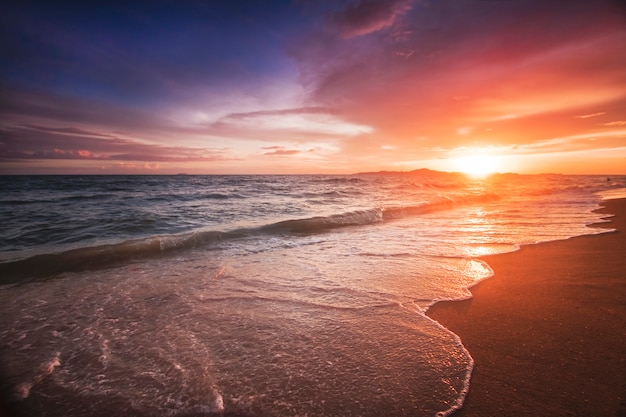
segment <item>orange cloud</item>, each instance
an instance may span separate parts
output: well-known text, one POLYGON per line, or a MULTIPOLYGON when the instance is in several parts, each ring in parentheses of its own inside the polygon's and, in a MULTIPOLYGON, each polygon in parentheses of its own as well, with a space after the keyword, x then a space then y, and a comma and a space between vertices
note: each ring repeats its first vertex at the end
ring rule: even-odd
POLYGON ((596 113, 588 114, 584 115, 574 116, 577 118, 584 119, 601 116, 606 114, 606 112, 598 112, 596 113))

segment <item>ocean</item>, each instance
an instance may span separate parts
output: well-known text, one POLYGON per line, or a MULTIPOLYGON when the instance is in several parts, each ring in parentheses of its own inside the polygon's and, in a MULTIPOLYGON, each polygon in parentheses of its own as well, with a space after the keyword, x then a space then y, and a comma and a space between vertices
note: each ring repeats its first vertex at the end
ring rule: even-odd
POLYGON ((473 360, 460 338, 424 314, 436 301, 466 299, 471 286, 494 274, 480 256, 517 250, 522 245, 608 231, 587 226, 606 220, 595 212, 604 195, 625 196, 626 177, 499 174, 476 180, 459 174, 421 170, 405 173, 375 173, 337 176, 0 176, 0 383, 7 410, 26 416, 420 416, 447 416, 460 407, 470 386, 473 360))

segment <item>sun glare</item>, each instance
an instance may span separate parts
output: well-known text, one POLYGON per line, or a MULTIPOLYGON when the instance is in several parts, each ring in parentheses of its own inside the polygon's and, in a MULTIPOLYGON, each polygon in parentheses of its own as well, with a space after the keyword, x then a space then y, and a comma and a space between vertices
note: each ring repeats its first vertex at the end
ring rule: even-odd
POLYGON ((472 177, 481 178, 498 171, 500 164, 500 158, 496 156, 483 154, 472 154, 461 157, 455 158, 451 161, 454 169, 472 177))

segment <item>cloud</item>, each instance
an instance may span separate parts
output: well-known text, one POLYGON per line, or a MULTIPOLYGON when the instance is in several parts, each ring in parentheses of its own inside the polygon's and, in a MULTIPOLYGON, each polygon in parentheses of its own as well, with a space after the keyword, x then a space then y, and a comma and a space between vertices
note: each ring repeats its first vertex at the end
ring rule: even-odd
POLYGON ((595 114, 599 107, 611 114, 621 107, 626 99, 626 81, 622 69, 626 65, 623 21, 614 12, 609 2, 574 2, 566 11, 555 3, 535 0, 496 2, 460 0, 439 0, 420 3, 396 16, 392 30, 368 32, 369 22, 385 22, 385 14, 372 3, 359 14, 360 2, 346 9, 335 22, 350 38, 337 39, 322 30, 316 37, 312 36, 292 52, 300 67, 303 81, 310 91, 313 104, 334 107, 346 122, 371 126, 372 131, 342 140, 343 157, 373 155, 383 145, 392 141, 410 158, 417 160, 435 146, 453 148, 460 145, 523 144, 555 137, 566 136, 582 129, 597 130, 597 123, 572 122, 573 116, 595 114), (416 141, 416 137, 428 137, 426 141, 416 141), (353 36, 358 33, 367 33, 371 36, 353 36))
POLYGON ((315 115, 317 114, 330 115, 334 114, 333 110, 323 107, 316 106, 318 107, 306 107, 285 109, 273 110, 267 110, 236 113, 231 113, 223 117, 221 120, 231 120, 255 118, 259 117, 260 118, 268 116, 270 117, 275 116, 302 115, 315 115))
POLYGON ((397 18, 406 13, 412 6, 412 0, 397 0, 393 1, 383 0, 359 0, 340 12, 334 14, 330 19, 343 38, 350 38, 369 34, 391 26, 393 25, 397 18))
POLYGON ((210 128, 220 132, 235 130, 239 135, 246 131, 257 137, 261 131, 277 132, 288 135, 320 135, 340 137, 357 135, 365 132, 369 132, 373 129, 366 125, 361 125, 344 121, 333 110, 322 107, 305 107, 299 108, 284 109, 267 111, 257 111, 242 113, 231 113, 210 124, 210 128))
POLYGON ((540 152, 548 153, 580 152, 607 149, 605 150, 614 149, 616 150, 625 148, 623 140, 626 130, 621 131, 597 132, 595 134, 583 133, 578 133, 567 136, 544 139, 535 141, 531 143, 520 145, 515 148, 519 153, 532 154, 540 152))
POLYGON ((595 113, 575 116, 575 118, 585 119, 590 118, 601 116, 606 114, 606 112, 599 112, 595 113))
POLYGON ((270 151, 262 153, 265 155, 282 156, 287 156, 294 155, 302 153, 302 151, 301 150, 289 149, 285 149, 284 147, 280 146, 274 146, 270 147, 265 147, 262 149, 270 151))
POLYGON ((31 130, 54 134, 59 134, 71 136, 87 137, 106 138, 116 138, 113 135, 96 132, 74 127, 52 127, 42 126, 31 124, 25 124, 21 127, 31 130))
MULTIPOLYGON (((11 87, 0 84, 0 119, 5 122, 22 123, 35 125, 37 121, 46 121, 65 125, 66 133, 71 134, 76 125, 109 126, 119 129, 152 129, 157 130, 166 128, 167 125, 162 118, 146 109, 139 109, 129 105, 116 104, 102 100, 66 95, 35 88, 11 87)), ((53 126, 47 126, 50 132, 59 127, 53 126)))
POLYGON ((2 137, 0 144, 0 161, 21 160, 70 160, 74 159, 120 161, 162 162, 195 162, 218 161, 232 159, 224 150, 207 148, 197 148, 181 146, 169 146, 139 142, 134 140, 68 127, 57 128, 53 127, 25 125, 17 128, 0 130, 2 137))
MULTIPOLYGON (((623 130, 622 114, 626 114, 626 52, 624 16, 616 13, 614 0, 556 2, 541 0, 478 1, 474 0, 351 0, 331 1, 295 0, 288 8, 276 1, 243 8, 224 1, 222 6, 187 9, 172 5, 156 15, 151 6, 139 4, 120 9, 106 6, 103 14, 86 5, 72 11, 50 6, 45 14, 30 2, 15 3, 0 19, 7 42, 7 62, 0 71, 0 157, 4 161, 28 160, 127 161, 137 166, 172 161, 242 161, 227 166, 233 170, 302 170, 306 168, 362 170, 357 164, 392 165, 400 156, 406 161, 420 161, 460 146, 525 146, 584 133, 588 136, 623 130), (300 164, 317 158, 314 164, 300 164), (284 146, 262 148, 267 144, 284 146)), ((587 139, 579 139, 576 146, 591 146, 587 139)), ((592 146, 605 146, 610 140, 606 137, 592 146)))

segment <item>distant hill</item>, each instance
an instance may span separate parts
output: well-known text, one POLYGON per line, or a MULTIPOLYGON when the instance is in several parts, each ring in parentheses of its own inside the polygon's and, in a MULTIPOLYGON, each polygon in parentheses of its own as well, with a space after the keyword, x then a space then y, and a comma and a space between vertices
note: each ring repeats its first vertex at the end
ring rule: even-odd
MULTIPOLYGON (((352 175, 399 175, 412 176, 448 178, 467 178, 468 176, 461 172, 453 172, 439 171, 424 168, 408 171, 389 171, 365 172, 361 172, 352 175)), ((498 173, 491 173, 488 177, 501 177, 518 176, 522 174, 508 172, 504 173, 498 173)), ((559 174, 540 174, 543 175, 561 175, 559 174)))
POLYGON ((439 171, 424 168, 408 171, 388 171, 366 172, 361 172, 354 175, 406 175, 429 176, 451 176, 455 177, 460 176, 464 176, 464 174, 457 172, 449 172, 439 171))

